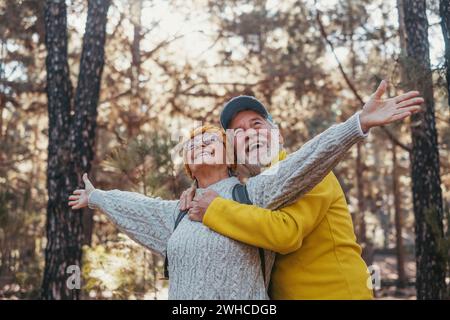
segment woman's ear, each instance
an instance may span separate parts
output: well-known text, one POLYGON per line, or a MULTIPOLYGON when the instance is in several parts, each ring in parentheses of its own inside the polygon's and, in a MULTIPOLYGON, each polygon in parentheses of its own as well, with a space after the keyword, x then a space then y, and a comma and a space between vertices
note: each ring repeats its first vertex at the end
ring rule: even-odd
POLYGON ((281 131, 282 130, 278 129, 279 133, 279 141, 281 145, 284 145, 284 138, 282 134, 281 135, 281 131))

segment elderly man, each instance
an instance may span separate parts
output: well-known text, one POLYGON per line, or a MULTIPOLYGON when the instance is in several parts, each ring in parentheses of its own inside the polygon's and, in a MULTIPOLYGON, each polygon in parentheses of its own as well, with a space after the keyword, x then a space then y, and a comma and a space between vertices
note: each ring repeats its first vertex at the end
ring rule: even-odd
MULTIPOLYGON (((212 190, 194 198, 195 190, 190 188, 184 192, 181 198, 185 210, 189 208, 189 217, 193 220, 201 221, 211 229, 223 235, 238 241, 278 253, 273 267, 269 292, 272 299, 371 299, 373 295, 367 266, 361 257, 361 248, 356 241, 352 221, 343 191, 335 175, 330 173, 308 193, 294 203, 278 210, 270 210, 221 198, 212 190)), ((257 148, 249 148, 250 134, 244 137, 241 133, 252 132, 272 132, 277 129, 265 107, 253 97, 241 96, 232 99, 225 105, 220 117, 222 128, 236 130, 235 148, 247 151, 245 159, 256 162, 261 168, 274 163, 273 159, 267 162, 268 156, 260 153, 272 151, 270 144, 274 135, 263 134, 263 138, 259 137, 257 148)), ((382 107, 393 103, 408 107, 414 112, 423 99, 417 97, 419 92, 411 92, 389 99, 382 99, 387 84, 384 80, 365 107, 382 107)), ((277 160, 285 159, 287 153, 281 149, 277 160)), ((368 128, 361 128, 366 133, 368 128)), ((281 135, 279 141, 283 142, 281 135)))

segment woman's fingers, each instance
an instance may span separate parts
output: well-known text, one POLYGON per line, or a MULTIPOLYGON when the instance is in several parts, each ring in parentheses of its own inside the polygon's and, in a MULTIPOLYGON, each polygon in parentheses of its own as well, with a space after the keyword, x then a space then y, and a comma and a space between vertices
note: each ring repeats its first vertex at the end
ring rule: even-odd
POLYGON ((190 207, 192 205, 192 201, 194 198, 196 194, 196 190, 195 186, 191 186, 187 191, 187 207, 190 207))
POLYGON ((180 210, 183 211, 190 208, 192 205, 192 199, 194 198, 196 189, 194 186, 192 186, 190 187, 184 191, 182 193, 180 197, 180 210))
POLYGON ((82 177, 83 181, 85 184, 86 189, 95 189, 93 185, 90 181, 88 177, 87 173, 84 173, 82 177))
POLYGON ((409 91, 409 92, 402 94, 394 98, 394 101, 397 103, 399 103, 406 100, 416 97, 420 94, 419 91, 409 91))
POLYGON ((186 210, 186 191, 183 191, 180 197, 180 210, 182 211, 186 210))
POLYGON ((71 195, 70 197, 69 195, 69 200, 77 200, 81 197, 80 196, 76 195, 71 195))
POLYGON ((83 191, 86 191, 82 189, 78 189, 74 191, 73 194, 77 195, 81 195, 83 191))
POLYGON ((69 206, 73 206, 79 203, 77 202, 79 201, 69 201, 68 204, 69 206))
POLYGON ((407 107, 413 105, 418 105, 423 103, 424 101, 425 100, 421 97, 417 97, 419 98, 413 98, 406 100, 402 101, 401 103, 397 103, 397 108, 402 108, 407 107))

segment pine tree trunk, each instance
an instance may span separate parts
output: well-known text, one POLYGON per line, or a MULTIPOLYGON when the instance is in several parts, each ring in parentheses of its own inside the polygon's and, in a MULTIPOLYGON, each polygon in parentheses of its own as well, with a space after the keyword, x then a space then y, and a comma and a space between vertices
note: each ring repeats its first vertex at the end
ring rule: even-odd
POLYGON ((357 236, 359 244, 365 247, 367 242, 366 235, 365 214, 366 204, 365 206, 364 189, 363 179, 364 169, 364 164, 362 160, 361 149, 361 144, 359 143, 357 144, 356 167, 356 182, 357 188, 358 210, 358 220, 357 218, 358 229, 357 236))
POLYGON ((48 199, 46 228, 47 236, 47 243, 45 253, 45 267, 42 288, 42 299, 77 299, 79 295, 79 290, 70 290, 66 285, 66 270, 69 265, 81 265, 81 240, 82 234, 81 215, 77 212, 72 212, 67 204, 68 197, 76 185, 77 180, 72 167, 69 136, 70 131, 72 88, 67 57, 67 27, 66 6, 64 1, 47 1, 45 9, 45 21, 46 33, 45 40, 47 51, 46 65, 47 71, 47 87, 49 130, 47 180, 48 199))
MULTIPOLYGON (((75 172, 78 179, 78 187, 84 186, 81 179, 83 173, 90 171, 92 161, 94 157, 94 151, 96 127, 97 107, 99 96, 101 79, 104 63, 104 50, 106 35, 107 12, 110 4, 110 0, 90 0, 88 3, 88 12, 83 43, 78 82, 74 103, 74 113, 73 122, 71 128, 71 149, 75 172)), ((93 220, 93 216, 89 209, 84 209, 83 215, 84 231, 84 244, 90 244, 90 240, 92 236, 93 220)))
POLYGON ((443 217, 442 194, 440 183, 439 156, 435 123, 432 76, 430 69, 430 64, 428 34, 428 22, 426 14, 426 0, 405 0, 404 5, 404 14, 407 39, 407 53, 408 57, 407 72, 409 87, 419 90, 425 99, 424 112, 419 114, 413 115, 411 127, 412 140, 411 169, 414 211, 415 215, 416 253, 417 272, 416 279, 417 299, 442 299, 445 295, 445 261, 443 253, 437 244, 443 235, 443 217))
POLYGON ((398 280, 397 287, 400 288, 404 288, 407 281, 405 271, 405 258, 403 242, 402 233, 403 223, 403 219, 401 209, 401 198, 400 194, 399 187, 397 164, 397 159, 396 146, 393 142, 392 147, 393 164, 392 173, 392 184, 394 199, 395 222, 396 238, 396 245, 397 267, 398 280))
POLYGON ((101 76, 104 62, 104 51, 106 16, 110 1, 94 0, 88 1, 88 13, 85 31, 78 84, 73 108, 71 107, 72 93, 67 56, 67 21, 65 1, 47 0, 45 10, 46 41, 47 53, 46 67, 47 71, 47 87, 49 126, 48 162, 47 175, 48 204, 47 211, 47 244, 45 252, 45 267, 42 288, 42 299, 79 299, 80 289, 67 286, 69 278, 74 273, 67 273, 70 265, 81 267, 83 236, 83 216, 77 211, 72 212, 68 206, 68 197, 72 191, 81 186, 81 173, 89 171, 94 152, 96 118, 101 76), (75 112, 71 118, 71 109, 75 112))
POLYGON ((447 83, 448 103, 450 107, 450 0, 440 0, 439 10, 441 21, 441 27, 443 35, 445 46, 445 60, 446 76, 447 83))

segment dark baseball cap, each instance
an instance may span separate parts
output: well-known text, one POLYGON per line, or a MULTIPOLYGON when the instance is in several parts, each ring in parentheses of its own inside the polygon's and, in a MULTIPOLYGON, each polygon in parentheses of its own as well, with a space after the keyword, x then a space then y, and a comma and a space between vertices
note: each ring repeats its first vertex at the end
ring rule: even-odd
POLYGON ((223 129, 227 130, 232 120, 236 114, 242 111, 247 110, 252 110, 258 113, 268 120, 272 122, 272 118, 262 103, 254 97, 250 96, 242 95, 233 98, 226 103, 223 108, 220 117, 220 122, 223 128, 223 129))

